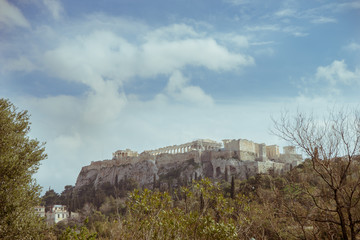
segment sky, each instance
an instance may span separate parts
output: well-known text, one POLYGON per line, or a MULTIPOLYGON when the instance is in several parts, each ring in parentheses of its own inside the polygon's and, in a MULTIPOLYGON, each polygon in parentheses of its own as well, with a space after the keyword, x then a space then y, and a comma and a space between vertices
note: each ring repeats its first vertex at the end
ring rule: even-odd
POLYGON ((222 139, 247 139, 259 143, 285 145, 278 137, 271 134, 272 120, 284 111, 298 111, 322 113, 335 106, 346 107, 357 107, 360 99, 360 0, 316 0, 312 1, 294 0, 261 1, 257 0, 90 0, 84 1, 62 0, 0 0, 0 97, 8 99, 21 110, 28 110, 31 116, 31 137, 45 143, 48 158, 42 161, 36 177, 37 181, 45 190, 51 188, 60 193, 66 185, 74 185, 82 167, 98 160, 110 159, 116 150, 129 148, 138 152, 207 138, 221 142, 222 139))

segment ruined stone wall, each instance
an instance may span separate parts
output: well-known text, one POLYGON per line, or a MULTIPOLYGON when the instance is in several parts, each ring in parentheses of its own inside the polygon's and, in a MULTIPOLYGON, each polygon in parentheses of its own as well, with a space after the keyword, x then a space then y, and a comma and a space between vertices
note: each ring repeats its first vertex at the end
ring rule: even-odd
POLYGON ((279 146, 275 145, 269 145, 271 146, 267 146, 266 149, 267 154, 267 158, 272 159, 278 159, 280 157, 279 146))
POLYGON ((266 145, 264 144, 256 144, 258 149, 256 153, 257 153, 258 156, 256 160, 259 161, 264 161, 268 160, 267 157, 266 145))
POLYGON ((245 171, 245 163, 236 159, 231 158, 227 159, 222 159, 218 158, 220 159, 212 159, 211 162, 211 172, 207 172, 205 176, 217 179, 222 178, 225 176, 225 170, 226 172, 227 170, 229 179, 227 180, 229 181, 231 176, 234 176, 239 179, 244 179, 246 178, 245 171))
POLYGON ((226 139, 224 140, 223 141, 224 145, 224 149, 230 151, 240 151, 240 139, 238 140, 232 140, 226 139))
POLYGON ((239 153, 240 157, 240 160, 245 161, 255 161, 255 160, 257 157, 255 153, 256 152, 240 151, 239 153))
MULTIPOLYGON (((299 162, 299 164, 302 160, 302 155, 300 154, 280 154, 280 157, 277 159, 274 160, 277 162, 286 163, 299 162)), ((298 165, 297 163, 296 165, 298 165)))
POLYGON ((117 163, 116 162, 115 160, 103 160, 101 161, 92 161, 90 165, 86 166, 83 167, 84 170, 98 170, 104 167, 108 167, 113 165, 117 163))
POLYGON ((197 151, 192 151, 190 152, 174 154, 169 154, 165 153, 157 155, 156 156, 156 164, 162 164, 175 163, 179 163, 190 159, 194 159, 195 162, 200 162, 200 153, 197 151))
POLYGON ((256 153, 255 147, 255 143, 251 141, 244 139, 240 139, 240 151, 245 151, 249 152, 256 153))
POLYGON ((240 160, 247 161, 252 161, 259 157, 259 146, 253 142, 245 139, 239 139, 237 140, 223 140, 224 144, 224 147, 225 151, 232 151, 237 152, 240 158, 240 160))
POLYGON ((146 160, 154 160, 154 157, 147 155, 142 154, 136 157, 129 157, 131 156, 121 158, 121 159, 116 158, 111 160, 93 161, 92 161, 90 165, 82 167, 86 170, 91 170, 96 169, 94 170, 99 170, 102 168, 106 168, 110 167, 137 163, 146 160))
POLYGON ((261 156, 260 155, 260 150, 261 152, 260 148, 261 148, 260 144, 256 143, 254 143, 255 155, 257 157, 261 156))
POLYGON ((262 162, 257 162, 257 173, 269 173, 269 170, 273 170, 276 172, 274 173, 281 174, 284 170, 285 164, 271 161, 266 161, 262 162))
POLYGON ((222 150, 220 151, 207 151, 203 152, 201 156, 201 160, 202 162, 207 161, 209 161, 213 159, 228 159, 232 158, 240 160, 240 156, 238 151, 222 150))

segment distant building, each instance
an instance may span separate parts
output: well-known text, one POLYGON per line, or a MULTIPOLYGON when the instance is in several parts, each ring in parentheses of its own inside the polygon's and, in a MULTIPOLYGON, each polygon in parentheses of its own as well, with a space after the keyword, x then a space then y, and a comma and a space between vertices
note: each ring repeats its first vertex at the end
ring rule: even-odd
POLYGON ((135 151, 131 151, 130 149, 125 149, 127 150, 119 150, 114 153, 113 154, 113 159, 124 159, 128 157, 137 157, 138 155, 139 154, 135 151))
POLYGON ((65 205, 53 205, 50 210, 50 211, 46 213, 47 219, 47 223, 50 225, 55 224, 65 219, 69 218, 69 213, 65 205))
POLYGON ((36 215, 37 213, 40 217, 44 217, 46 216, 45 213, 45 206, 37 206, 35 207, 34 208, 36 215))

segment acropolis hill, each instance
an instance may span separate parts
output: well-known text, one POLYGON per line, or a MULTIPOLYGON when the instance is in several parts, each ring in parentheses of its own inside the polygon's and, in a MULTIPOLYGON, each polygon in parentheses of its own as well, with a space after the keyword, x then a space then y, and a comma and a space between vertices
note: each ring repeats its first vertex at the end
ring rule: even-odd
POLYGON ((223 144, 209 139, 200 139, 179 145, 163 147, 158 149, 144 151, 140 154, 129 149, 114 151, 112 160, 106 160, 93 162, 88 166, 83 167, 78 177, 76 184, 76 188, 93 183, 95 187, 107 182, 115 184, 116 179, 119 183, 123 178, 130 178, 134 180, 141 186, 149 186, 154 181, 154 175, 156 179, 171 179, 175 184, 180 179, 194 179, 195 176, 199 176, 213 178, 223 178, 226 171, 229 176, 234 176, 240 179, 246 179, 251 176, 261 173, 268 173, 270 170, 276 173, 282 173, 289 170, 302 162, 302 156, 295 151, 295 147, 289 146, 283 148, 283 153, 280 153, 278 145, 271 145, 267 146, 263 143, 259 144, 245 139, 228 139, 222 140, 223 144))

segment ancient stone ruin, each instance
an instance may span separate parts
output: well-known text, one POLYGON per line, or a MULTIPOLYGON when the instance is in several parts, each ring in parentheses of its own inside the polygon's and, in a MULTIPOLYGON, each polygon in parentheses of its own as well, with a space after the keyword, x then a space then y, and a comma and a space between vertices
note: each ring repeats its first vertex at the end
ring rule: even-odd
POLYGON ((212 140, 208 139, 199 139, 201 140, 196 140, 185 144, 169 146, 161 148, 154 150, 152 150, 144 151, 152 155, 158 155, 164 153, 173 154, 190 152, 191 151, 198 151, 213 150, 217 150, 221 148, 222 144, 212 140))
POLYGON ((80 187, 84 185, 91 184, 98 185, 107 182, 114 184, 116 180, 120 181, 121 179, 130 177, 143 186, 148 186, 153 182, 154 176, 158 179, 173 179, 176 185, 176 179, 194 179, 195 176, 207 177, 216 179, 222 178, 226 175, 242 179, 246 179, 260 173, 282 173, 289 170, 302 162, 302 156, 296 153, 295 147, 291 146, 287 146, 283 148, 283 153, 280 153, 278 145, 271 145, 268 146, 263 143, 257 143, 244 139, 224 139, 222 143, 207 139, 200 139, 194 141, 178 145, 174 145, 145 151, 140 154, 129 149, 114 151, 112 160, 106 160, 93 162, 88 166, 83 167, 76 182, 76 187, 80 187))
MULTIPOLYGON (((263 143, 259 144, 245 139, 234 139, 230 140, 228 139, 222 140, 224 144, 208 139, 201 139, 179 145, 174 145, 152 150, 145 150, 141 155, 148 154, 155 157, 161 154, 170 154, 172 155, 188 153, 194 151, 200 153, 207 151, 208 152, 220 152, 220 155, 226 155, 226 153, 232 152, 237 153, 239 161, 253 161, 262 162, 271 161, 281 163, 286 163, 293 164, 293 167, 299 164, 302 160, 302 156, 296 153, 295 147, 291 146, 285 146, 283 149, 283 153, 280 153, 278 145, 271 145, 267 146, 263 143)), ((138 157, 139 155, 137 152, 128 149, 124 150, 119 150, 113 153, 113 160, 125 160, 130 158, 128 157, 138 157)), ((132 158, 135 162, 136 159, 132 158)))

